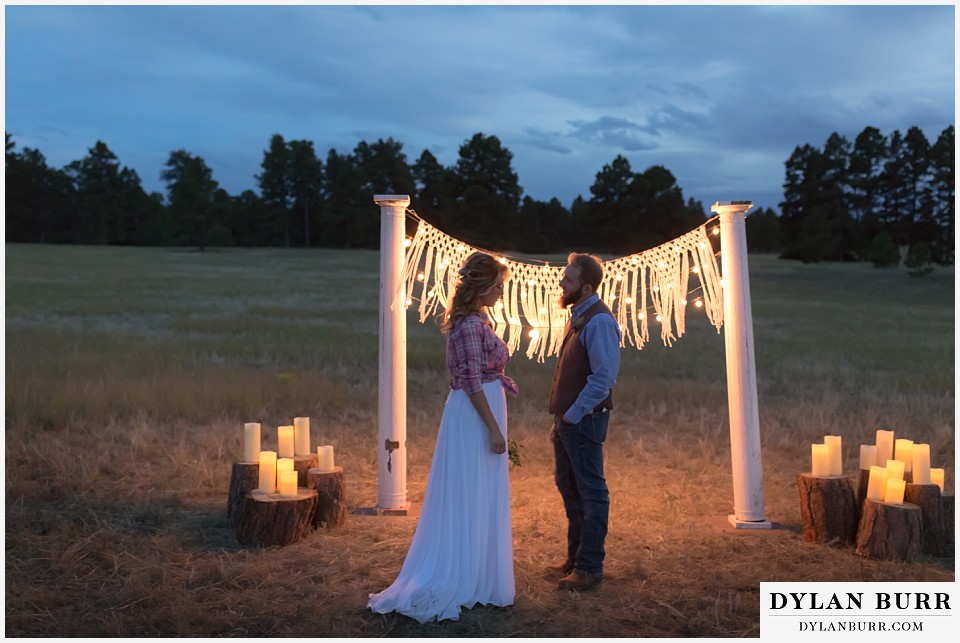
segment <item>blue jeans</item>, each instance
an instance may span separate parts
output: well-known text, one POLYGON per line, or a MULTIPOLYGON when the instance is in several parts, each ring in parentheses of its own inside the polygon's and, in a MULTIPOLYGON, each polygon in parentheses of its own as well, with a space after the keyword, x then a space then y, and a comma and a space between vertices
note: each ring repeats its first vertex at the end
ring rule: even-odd
POLYGON ((555 480, 563 501, 568 521, 568 560, 573 561, 576 569, 596 575, 601 575, 605 552, 604 543, 608 525, 609 494, 603 471, 602 445, 606 437, 610 412, 596 412, 586 415, 578 424, 567 424, 558 420, 553 442, 555 454, 555 480))

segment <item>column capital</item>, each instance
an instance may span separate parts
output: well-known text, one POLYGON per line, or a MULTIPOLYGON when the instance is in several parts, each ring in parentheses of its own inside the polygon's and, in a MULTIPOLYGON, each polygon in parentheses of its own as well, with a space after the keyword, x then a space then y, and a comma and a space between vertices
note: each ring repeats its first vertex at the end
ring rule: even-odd
POLYGON ((711 212, 715 212, 721 215, 728 214, 745 213, 754 207, 752 201, 746 200, 740 200, 738 201, 716 201, 711 207, 711 212))
POLYGON ((410 203, 410 197, 407 195, 374 195, 373 202, 380 206, 394 206, 407 207, 410 203))

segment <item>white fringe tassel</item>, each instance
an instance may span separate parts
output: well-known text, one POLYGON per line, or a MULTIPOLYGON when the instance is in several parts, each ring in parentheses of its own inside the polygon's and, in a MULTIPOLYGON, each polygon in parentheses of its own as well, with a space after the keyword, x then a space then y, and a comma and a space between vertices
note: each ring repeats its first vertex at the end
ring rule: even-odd
MULTIPOLYGON (((708 319, 719 333, 723 322, 723 293, 720 282, 720 272, 707 232, 708 221, 696 229, 650 250, 604 262, 604 279, 598 291, 602 300, 609 306, 622 330, 621 346, 632 345, 641 350, 648 340, 651 311, 659 323, 662 342, 669 346, 684 333, 691 276, 700 283, 702 304, 708 319)), ((520 262, 489 252, 509 267, 510 272, 501 301, 488 311, 496 332, 507 344, 511 355, 520 348, 526 327, 528 342, 526 356, 541 362, 558 352, 569 311, 559 307, 559 283, 566 262, 556 266, 520 262)), ((418 227, 406 250, 404 271, 401 278, 402 289, 393 306, 402 301, 407 308, 417 299, 420 322, 443 313, 457 283, 457 272, 467 257, 478 249, 449 236, 420 218, 418 227)))

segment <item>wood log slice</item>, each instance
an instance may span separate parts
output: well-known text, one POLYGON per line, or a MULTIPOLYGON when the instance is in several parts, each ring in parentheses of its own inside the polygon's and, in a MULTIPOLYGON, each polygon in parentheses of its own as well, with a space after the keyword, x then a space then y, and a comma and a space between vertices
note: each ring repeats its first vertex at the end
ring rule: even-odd
POLYGON ((870 470, 859 469, 858 473, 856 487, 857 513, 857 519, 859 522, 859 518, 862 514, 863 503, 866 498, 869 484, 870 470))
POLYGON ((919 507, 911 503, 895 505, 867 498, 864 503, 863 513, 858 527, 856 553, 867 558, 898 561, 913 561, 921 551, 921 511, 919 507))
POLYGON ((804 539, 809 542, 826 543, 837 545, 849 545, 854 543, 856 538, 858 511, 852 484, 847 477, 839 476, 822 477, 804 473, 798 476, 798 486, 804 530, 804 539))
POLYGON ((243 514, 238 516, 236 523, 236 535, 238 542, 244 545, 268 546, 293 544, 299 541, 311 525, 311 521, 316 509, 317 493, 314 489, 299 488, 297 497, 284 497, 277 494, 262 494, 257 491, 249 493, 243 514))
POLYGON ((228 493, 227 514, 231 527, 236 527, 236 518, 244 513, 248 494, 259 487, 259 463, 251 463, 239 462, 233 464, 229 489, 228 493))
POLYGON ((308 487, 316 491, 318 495, 317 509, 313 519, 314 528, 327 527, 337 527, 343 525, 346 519, 347 507, 343 468, 335 465, 331 471, 322 471, 318 469, 311 469, 308 473, 308 487))
POLYGON ((313 453, 306 455, 294 456, 294 469, 298 474, 298 487, 308 487, 308 471, 317 466, 317 454, 313 453))
POLYGON ((942 517, 943 512, 941 496, 939 487, 934 484, 905 484, 904 500, 918 506, 921 511, 921 552, 934 557, 944 557, 946 550, 944 528, 942 517))

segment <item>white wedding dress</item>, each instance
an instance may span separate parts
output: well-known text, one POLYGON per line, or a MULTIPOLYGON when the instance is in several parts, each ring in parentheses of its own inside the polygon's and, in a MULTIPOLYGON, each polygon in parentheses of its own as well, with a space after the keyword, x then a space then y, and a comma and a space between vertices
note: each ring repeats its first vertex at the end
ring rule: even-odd
MULTIPOLYGON (((444 408, 418 524, 400 574, 390 587, 369 597, 368 607, 379 613, 399 612, 424 623, 434 620, 458 619, 461 609, 480 604, 507 606, 513 603, 515 592, 507 454, 493 454, 487 428, 463 390, 451 390, 444 408)), ((494 416, 507 438, 506 399, 500 380, 482 384, 494 416)))

